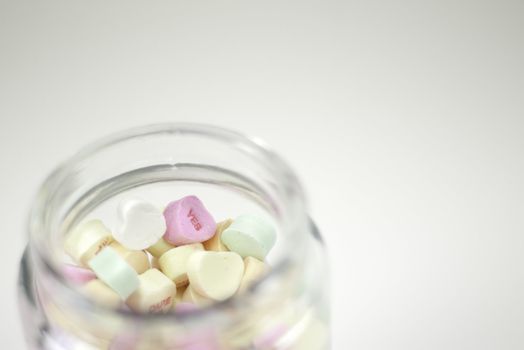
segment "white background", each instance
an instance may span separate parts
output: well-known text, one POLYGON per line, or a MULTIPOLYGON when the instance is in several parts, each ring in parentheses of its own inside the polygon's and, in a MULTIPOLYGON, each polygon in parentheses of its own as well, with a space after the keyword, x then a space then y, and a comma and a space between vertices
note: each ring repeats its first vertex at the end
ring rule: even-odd
POLYGON ((81 146, 109 132, 142 124, 166 121, 208 122, 262 137, 289 161, 299 174, 309 194, 311 210, 329 244, 332 268, 333 349, 523 349, 524 345, 524 7, 523 1, 412 0, 320 1, 154 1, 0 0, 0 215, 3 241, 0 245, 2 281, 0 293, 0 349, 23 349, 23 340, 15 303, 17 263, 26 241, 25 221, 35 190, 51 169, 81 146))

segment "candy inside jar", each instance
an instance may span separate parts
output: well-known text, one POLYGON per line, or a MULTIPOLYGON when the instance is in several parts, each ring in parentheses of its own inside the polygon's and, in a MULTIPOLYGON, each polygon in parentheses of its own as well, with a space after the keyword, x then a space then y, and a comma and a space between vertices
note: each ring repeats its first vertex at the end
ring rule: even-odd
POLYGON ((189 195, 171 202, 161 211, 160 206, 142 199, 132 198, 120 202, 115 217, 116 223, 112 231, 99 219, 93 219, 79 224, 65 238, 64 251, 77 265, 66 264, 67 272, 64 276, 79 287, 93 303, 113 308, 126 307, 137 313, 159 313, 176 312, 178 303, 192 304, 194 310, 217 302, 226 300, 246 290, 267 272, 266 257, 275 244, 277 235, 274 225, 266 219, 256 215, 244 214, 235 219, 228 218, 217 223, 202 201, 197 196, 189 195), (156 266, 152 266, 153 259, 158 259, 156 266), (183 296, 176 300, 177 291, 183 296))
POLYGON ((42 187, 31 214, 29 247, 23 259, 20 272, 21 310, 30 347, 37 349, 181 350, 198 349, 236 350, 249 349, 325 349, 329 345, 327 296, 329 279, 324 250, 319 234, 308 217, 299 183, 285 163, 259 143, 230 131, 204 126, 170 124, 137 129, 110 137, 82 151, 54 172, 42 187))

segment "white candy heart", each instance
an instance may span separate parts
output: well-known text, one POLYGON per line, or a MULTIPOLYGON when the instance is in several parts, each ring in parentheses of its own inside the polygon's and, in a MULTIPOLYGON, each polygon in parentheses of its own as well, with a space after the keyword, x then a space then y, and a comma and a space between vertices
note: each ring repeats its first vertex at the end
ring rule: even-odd
POLYGON ((239 254, 232 252, 199 251, 192 254, 187 263, 187 272, 191 287, 202 296, 219 301, 225 300, 235 294, 239 287, 244 271, 244 264, 242 259, 239 254))
POLYGON ((114 238, 125 247, 132 250, 143 250, 155 244, 166 232, 166 223, 162 212, 153 205, 145 201, 138 199, 131 199, 123 202, 119 205, 117 218, 118 222, 113 233, 114 238))

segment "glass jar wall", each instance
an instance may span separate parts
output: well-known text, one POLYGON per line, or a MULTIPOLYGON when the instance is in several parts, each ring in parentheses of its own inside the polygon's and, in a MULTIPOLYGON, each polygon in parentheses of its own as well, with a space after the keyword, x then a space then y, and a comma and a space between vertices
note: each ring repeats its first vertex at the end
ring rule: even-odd
POLYGON ((60 166, 44 183, 38 194, 31 212, 29 226, 29 242, 20 267, 20 308, 29 349, 261 349, 329 349, 328 273, 325 252, 320 235, 309 218, 302 190, 295 175, 279 157, 259 141, 216 127, 186 124, 165 124, 139 128, 114 135, 94 143, 60 166), (194 312, 183 314, 174 313, 141 315, 124 310, 114 310, 95 305, 60 273, 65 258, 63 243, 65 235, 80 222, 93 218, 101 219, 111 228, 118 203, 124 198, 139 197, 162 206, 185 195, 198 195, 218 221, 245 213, 254 213, 271 219, 277 228, 277 242, 267 259, 271 271, 243 294, 194 312))

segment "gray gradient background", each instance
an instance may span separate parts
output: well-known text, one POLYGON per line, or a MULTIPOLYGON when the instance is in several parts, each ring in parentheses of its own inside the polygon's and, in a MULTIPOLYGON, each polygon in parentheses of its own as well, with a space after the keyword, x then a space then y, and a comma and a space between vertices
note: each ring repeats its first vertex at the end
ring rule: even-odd
POLYGON ((210 122, 263 137, 291 162, 308 190, 313 214, 326 237, 332 260, 334 349, 524 349, 524 1, 411 0, 325 1, 55 1, 0 0, 0 212, 4 241, 0 246, 2 270, 0 345, 1 349, 23 349, 22 336, 14 300, 17 262, 25 243, 25 217, 37 186, 56 163, 99 135, 131 126, 160 121, 210 122))

